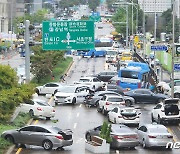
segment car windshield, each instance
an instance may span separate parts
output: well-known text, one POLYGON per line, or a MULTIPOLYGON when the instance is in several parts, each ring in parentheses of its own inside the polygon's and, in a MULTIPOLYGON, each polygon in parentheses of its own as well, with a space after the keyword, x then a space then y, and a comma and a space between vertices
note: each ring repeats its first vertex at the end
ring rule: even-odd
POLYGON ((107 51, 107 53, 106 51, 107 55, 116 55, 116 51, 107 51))
POLYGON ((164 133, 168 133, 167 129, 160 128, 154 127, 156 128, 150 128, 147 130, 151 133, 160 133, 158 134, 164 133))
POLYGON ((70 93, 74 93, 76 88, 77 87, 66 86, 68 87, 64 86, 66 87, 63 87, 57 91, 61 92, 70 93))
POLYGON ((53 130, 53 132, 57 133, 62 131, 60 128, 56 127, 54 127, 54 126, 49 129, 53 130))
POLYGON ((42 101, 35 101, 38 105, 45 106, 51 106, 47 103, 42 101))
POLYGON ((107 101, 114 102, 123 102, 123 99, 122 98, 114 97, 115 98, 112 97, 107 99, 109 100, 107 101))
POLYGON ((81 79, 78 81, 83 82, 89 82, 91 80, 87 79, 81 79))

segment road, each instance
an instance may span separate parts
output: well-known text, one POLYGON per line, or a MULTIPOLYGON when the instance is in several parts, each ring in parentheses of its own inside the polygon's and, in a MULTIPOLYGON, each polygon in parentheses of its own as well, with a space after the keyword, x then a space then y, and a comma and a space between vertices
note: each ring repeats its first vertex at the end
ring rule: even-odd
MULTIPOLYGON (((70 104, 59 105, 55 107, 56 111, 56 115, 54 119, 58 120, 57 124, 51 121, 41 120, 34 122, 39 124, 54 125, 59 127, 65 129, 69 128, 73 130, 73 138, 74 142, 72 146, 63 148, 65 149, 60 153, 67 154, 90 154, 90 152, 85 150, 85 132, 88 130, 98 126, 102 124, 107 118, 100 113, 97 112, 95 108, 87 108, 83 104, 76 102, 78 103, 73 106, 70 104)), ((78 57, 74 57, 74 64, 67 77, 66 80, 67 83, 73 83, 73 81, 77 81, 81 76, 86 75, 97 73, 106 69, 105 62, 105 58, 101 58, 85 59, 87 58, 79 59, 78 57)), ((166 153, 171 154, 178 154, 179 152, 178 150, 166 151, 163 149, 148 149, 144 150, 141 146, 137 146, 136 150, 130 150, 126 149, 122 150, 111 150, 111 154, 115 153, 136 154, 162 154, 166 153)), ((151 123, 150 111, 155 106, 152 104, 140 104, 135 107, 139 108, 142 113, 140 117, 141 124, 146 123, 151 123)), ((43 154, 58 153, 60 152, 55 150, 49 151, 44 151, 44 149, 40 147, 32 146, 27 146, 27 148, 21 150, 20 154, 37 154, 41 153, 43 154)), ((168 130, 169 128, 173 134, 173 136, 177 135, 178 140, 180 140, 179 127, 175 126, 168 126, 168 130)), ((110 69, 114 69, 112 65, 110 69)), ((15 149, 14 154, 17 150, 19 149, 15 149)), ((131 128, 135 130, 137 128, 131 128)), ((40 96, 43 97, 45 96, 40 96)))

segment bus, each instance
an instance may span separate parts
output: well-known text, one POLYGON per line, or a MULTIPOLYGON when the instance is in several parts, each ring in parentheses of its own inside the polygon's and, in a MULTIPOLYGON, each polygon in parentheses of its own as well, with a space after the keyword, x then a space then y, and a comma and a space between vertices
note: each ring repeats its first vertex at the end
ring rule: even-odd
POLYGON ((110 38, 99 38, 101 39, 96 39, 95 42, 95 47, 112 47, 113 45, 113 40, 110 38))
POLYGON ((129 62, 127 66, 128 67, 123 68, 118 71, 118 75, 119 79, 117 83, 118 85, 124 89, 129 90, 131 90, 141 88, 148 88, 149 84, 149 75, 150 69, 148 65, 149 64, 137 62, 129 62))

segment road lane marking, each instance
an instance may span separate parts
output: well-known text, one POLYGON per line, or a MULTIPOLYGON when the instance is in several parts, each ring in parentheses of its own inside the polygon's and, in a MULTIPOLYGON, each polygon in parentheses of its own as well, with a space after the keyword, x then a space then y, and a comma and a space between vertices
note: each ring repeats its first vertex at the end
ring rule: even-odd
POLYGON ((39 120, 36 120, 34 123, 35 126, 37 124, 39 120))
POLYGON ((74 129, 76 129, 77 125, 77 123, 74 123, 74 129))
POLYGON ((119 154, 120 153, 119 150, 115 150, 117 151, 114 153, 119 154))
POLYGON ((104 69, 107 70, 108 70, 108 64, 106 62, 104 65, 104 69))
POLYGON ((51 104, 53 97, 52 95, 48 102, 49 105, 51 105, 51 104))
POLYGON ((77 117, 79 117, 79 113, 77 113, 77 117))
POLYGON ((17 154, 19 154, 22 150, 22 148, 19 148, 16 153, 17 154))
POLYGON ((82 104, 80 104, 79 106, 81 109, 82 105, 82 104))
POLYGON ((171 128, 167 128, 169 132, 173 137, 174 142, 177 142, 177 137, 174 132, 171 128))

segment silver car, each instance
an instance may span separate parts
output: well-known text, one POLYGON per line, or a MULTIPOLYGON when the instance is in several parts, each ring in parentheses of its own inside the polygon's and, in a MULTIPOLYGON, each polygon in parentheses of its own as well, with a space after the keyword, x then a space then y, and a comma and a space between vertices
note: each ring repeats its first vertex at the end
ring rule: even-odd
POLYGON ((142 144, 143 148, 150 147, 166 147, 166 144, 169 142, 173 142, 173 136, 169 133, 167 129, 164 125, 156 124, 147 124, 140 126, 137 130, 137 135, 138 133, 140 143, 142 144))
POLYGON ((30 126, 26 126, 19 129, 14 130, 10 130, 3 132, 1 136, 6 139, 15 144, 20 144, 25 145, 25 144, 29 145, 33 145, 42 146, 45 150, 49 150, 63 147, 72 145, 73 141, 72 136, 72 131, 68 129, 66 130, 61 130, 60 128, 52 126, 38 125, 28 125, 30 126))
MULTIPOLYGON (((137 133, 136 133, 127 126, 120 124, 112 124, 111 128, 111 132, 112 142, 110 143, 110 147, 113 148, 118 148, 116 149, 123 148, 134 148, 139 145, 139 142, 137 133)), ((91 137, 94 136, 99 136, 101 131, 102 126, 103 125, 99 126, 91 130, 87 131, 85 137, 87 141, 91 141, 91 137)))

